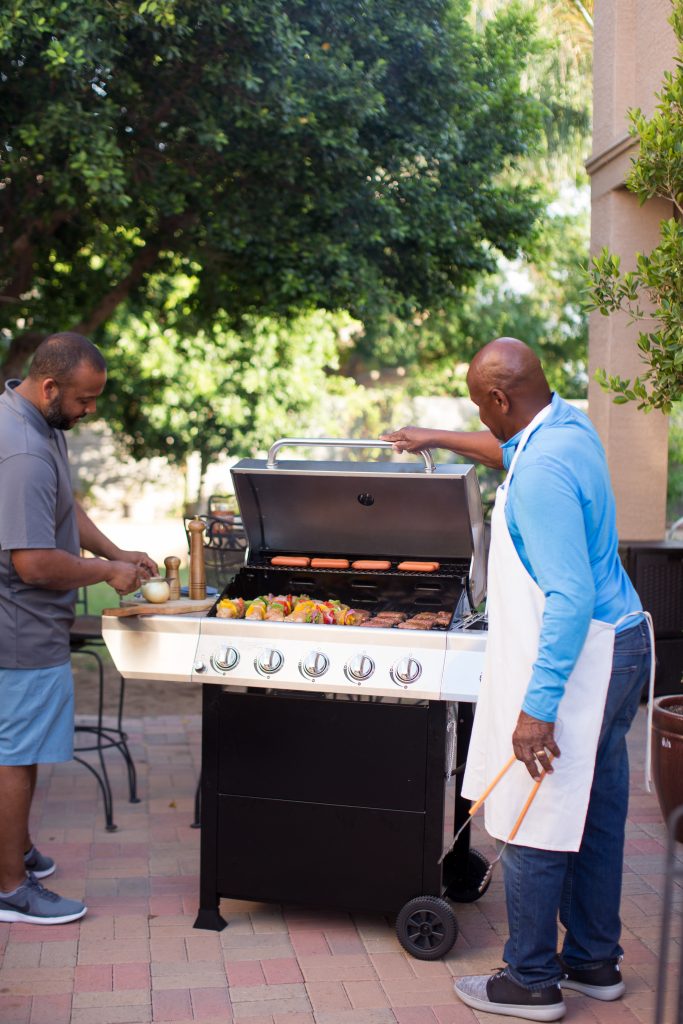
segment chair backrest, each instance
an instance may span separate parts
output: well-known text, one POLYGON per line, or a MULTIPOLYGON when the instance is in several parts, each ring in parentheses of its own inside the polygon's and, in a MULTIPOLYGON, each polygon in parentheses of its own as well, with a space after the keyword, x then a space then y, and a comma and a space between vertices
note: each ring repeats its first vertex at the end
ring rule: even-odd
POLYGON ((237 514, 237 503, 234 495, 211 494, 208 499, 207 508, 208 514, 222 513, 233 514, 237 514))

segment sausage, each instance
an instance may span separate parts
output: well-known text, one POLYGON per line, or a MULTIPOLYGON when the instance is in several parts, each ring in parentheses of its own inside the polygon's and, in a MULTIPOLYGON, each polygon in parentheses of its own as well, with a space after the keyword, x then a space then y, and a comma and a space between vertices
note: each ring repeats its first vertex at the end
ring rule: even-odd
POLYGON ((431 561, 427 562, 417 561, 405 561, 398 564, 398 570, 402 571, 419 572, 434 572, 439 568, 439 564, 431 561))
POLYGON ((356 570, 366 570, 385 571, 391 569, 391 563, 387 560, 360 560, 352 562, 352 568, 356 570))
POLYGON ((310 558, 305 556, 277 556, 272 558, 271 559, 271 565, 276 566, 299 567, 308 567, 310 564, 310 558))
POLYGON ((349 560, 342 558, 326 558, 314 557, 310 561, 311 568, 344 569, 349 569, 349 560))

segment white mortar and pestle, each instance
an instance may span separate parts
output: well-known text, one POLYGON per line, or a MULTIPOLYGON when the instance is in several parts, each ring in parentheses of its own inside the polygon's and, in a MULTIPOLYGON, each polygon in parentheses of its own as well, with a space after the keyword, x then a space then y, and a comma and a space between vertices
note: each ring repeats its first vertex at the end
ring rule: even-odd
POLYGON ((150 603, 159 604, 167 602, 170 596, 170 589, 168 581, 162 577, 151 577, 142 583, 140 589, 142 595, 145 600, 150 603))

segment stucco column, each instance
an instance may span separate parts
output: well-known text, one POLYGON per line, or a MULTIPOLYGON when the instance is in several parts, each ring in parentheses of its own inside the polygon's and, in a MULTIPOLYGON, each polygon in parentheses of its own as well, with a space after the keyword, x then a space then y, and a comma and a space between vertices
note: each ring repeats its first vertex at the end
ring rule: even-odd
MULTIPOLYGON (((636 199, 622 184, 638 148, 628 134, 628 109, 638 106, 647 114, 653 112, 665 69, 673 68, 677 42, 667 19, 671 12, 670 0, 602 0, 596 5, 594 36, 594 117, 593 154, 586 165, 591 177, 591 253, 596 254, 604 245, 621 257, 623 270, 633 269, 637 252, 648 252, 659 243, 659 221, 672 215, 672 204, 653 199, 640 208, 636 199)), ((589 329, 589 413, 598 430, 606 450, 617 502, 618 531, 622 540, 661 540, 666 530, 666 506, 668 421, 662 414, 638 412, 636 404, 618 405, 592 380, 596 368, 602 367, 609 373, 632 378, 644 370, 636 344, 639 328, 620 313, 607 317, 592 314, 589 329)))

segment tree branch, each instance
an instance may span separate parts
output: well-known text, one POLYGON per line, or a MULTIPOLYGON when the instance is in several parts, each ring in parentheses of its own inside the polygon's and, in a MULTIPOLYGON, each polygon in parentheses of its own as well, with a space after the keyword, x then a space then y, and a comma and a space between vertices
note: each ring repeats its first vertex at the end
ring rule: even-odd
MULTIPOLYGON (((168 219, 164 222, 155 238, 147 242, 134 259, 129 273, 113 288, 102 297, 88 314, 78 323, 67 329, 78 333, 89 335, 106 321, 152 268, 156 262, 160 252, 176 232, 188 226, 196 220, 196 214, 186 213, 168 219)), ((7 380, 22 375, 26 362, 46 335, 38 332, 32 331, 17 336, 11 341, 5 358, 0 366, 0 386, 4 387, 7 380)))
POLYGON ((12 243, 11 249, 16 259, 17 268, 14 275, 0 295, 0 301, 12 301, 17 299, 29 289, 34 274, 33 261, 35 242, 40 237, 53 235, 62 224, 71 218, 71 212, 64 210, 58 210, 53 215, 47 225, 43 220, 35 219, 26 228, 12 243))
POLYGON ((185 213, 169 219, 162 226, 155 239, 148 241, 133 261, 130 271, 113 289, 103 296, 87 316, 72 328, 74 332, 88 335, 104 323, 113 313, 120 303, 126 299, 134 288, 140 283, 145 274, 149 272, 156 262, 160 252, 174 234, 196 220, 196 214, 185 213))
POLYGON ((592 17, 580 0, 572 0, 574 6, 589 28, 592 30, 594 26, 593 19, 592 17))
POLYGON ((0 385, 3 390, 7 380, 21 377, 26 363, 45 336, 42 332, 27 332, 12 339, 5 358, 0 366, 0 385))

